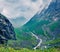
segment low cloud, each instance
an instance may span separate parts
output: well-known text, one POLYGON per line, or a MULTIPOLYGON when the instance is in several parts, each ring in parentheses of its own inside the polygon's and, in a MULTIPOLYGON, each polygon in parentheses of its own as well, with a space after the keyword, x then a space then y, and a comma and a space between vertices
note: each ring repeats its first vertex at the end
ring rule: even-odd
POLYGON ((19 16, 23 16, 27 19, 30 19, 40 8, 41 10, 40 6, 42 6, 43 9, 44 6, 42 5, 46 5, 44 4, 45 0, 43 3, 43 0, 0 0, 0 12, 9 18, 15 18, 19 16))

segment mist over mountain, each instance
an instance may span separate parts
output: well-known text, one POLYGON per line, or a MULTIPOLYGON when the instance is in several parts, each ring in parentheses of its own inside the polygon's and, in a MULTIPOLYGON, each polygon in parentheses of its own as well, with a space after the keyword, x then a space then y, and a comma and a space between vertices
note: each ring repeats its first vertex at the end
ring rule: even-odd
POLYGON ((16 17, 18 18, 10 19, 9 19, 15 28, 21 27, 22 25, 26 23, 27 19, 24 17, 16 17))

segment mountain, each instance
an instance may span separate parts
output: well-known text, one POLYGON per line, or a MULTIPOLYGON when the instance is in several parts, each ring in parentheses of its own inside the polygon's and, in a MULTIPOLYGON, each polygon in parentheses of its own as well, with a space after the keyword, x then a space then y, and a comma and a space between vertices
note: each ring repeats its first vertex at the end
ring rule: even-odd
POLYGON ((15 28, 22 26, 26 21, 27 19, 24 17, 18 17, 14 19, 9 19, 15 28))
POLYGON ((4 15, 0 14, 0 44, 8 43, 6 42, 9 40, 16 40, 16 35, 14 29, 14 28, 10 22, 4 15))
POLYGON ((17 29, 15 29, 15 31, 19 40, 20 40, 20 44, 19 44, 21 47, 30 47, 30 48, 34 48, 34 47, 36 48, 37 46, 39 46, 39 48, 47 48, 47 47, 57 47, 58 45, 60 45, 60 1, 59 0, 52 0, 52 2, 50 4, 47 9, 43 9, 41 12, 41 13, 38 13, 34 15, 33 17, 31 18, 30 21, 29 21, 21 27, 17 29), (19 31, 17 32, 17 30, 19 31), (42 42, 40 42, 42 40, 42 42), (41 46, 39 46, 41 44, 41 46), (37 44, 39 44, 37 45, 37 44), (22 44, 23 44, 23 45, 22 44), (36 47, 35 47, 36 46, 36 47))
POLYGON ((33 32, 33 31, 37 34, 43 35, 42 34, 44 35, 44 33, 42 29, 43 26, 46 25, 50 24, 51 23, 56 22, 56 20, 59 21, 60 19, 60 7, 59 9, 60 5, 59 6, 60 3, 57 1, 59 0, 55 1, 56 0, 52 1, 48 8, 49 9, 43 10, 39 15, 38 13, 34 16, 33 16, 31 20, 22 27, 22 29, 26 31, 27 28, 28 30, 33 32), (36 27, 37 27, 37 28, 36 29, 36 27))

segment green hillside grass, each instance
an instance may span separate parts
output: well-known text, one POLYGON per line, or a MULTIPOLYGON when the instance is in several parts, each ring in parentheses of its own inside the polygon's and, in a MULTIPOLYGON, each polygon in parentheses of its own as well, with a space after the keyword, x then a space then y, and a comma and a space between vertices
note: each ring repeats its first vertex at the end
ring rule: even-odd
POLYGON ((16 50, 12 48, 8 47, 9 48, 0 47, 0 52, 60 52, 60 49, 58 48, 52 48, 41 50, 40 49, 34 50, 23 48, 22 48, 18 50, 16 50))
POLYGON ((57 39, 48 41, 42 44, 53 44, 60 43, 60 38, 57 39))

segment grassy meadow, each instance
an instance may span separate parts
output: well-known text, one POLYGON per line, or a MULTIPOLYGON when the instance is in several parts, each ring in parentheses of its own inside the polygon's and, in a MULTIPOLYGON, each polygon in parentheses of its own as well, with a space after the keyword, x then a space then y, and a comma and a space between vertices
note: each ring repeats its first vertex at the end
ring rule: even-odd
POLYGON ((10 47, 6 48, 4 47, 0 47, 0 52, 60 52, 60 49, 58 48, 50 48, 42 50, 38 49, 35 50, 31 49, 24 48, 18 49, 18 50, 10 47))

